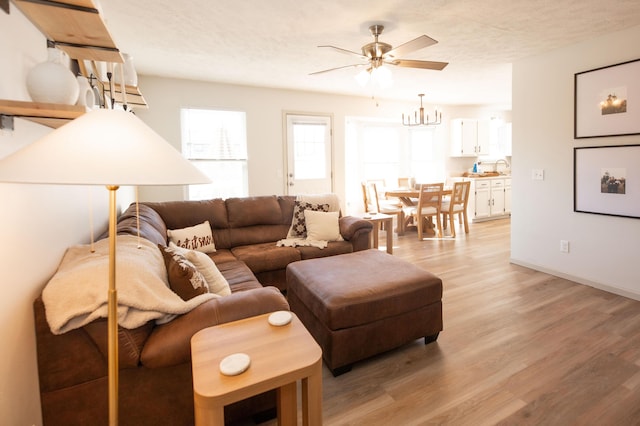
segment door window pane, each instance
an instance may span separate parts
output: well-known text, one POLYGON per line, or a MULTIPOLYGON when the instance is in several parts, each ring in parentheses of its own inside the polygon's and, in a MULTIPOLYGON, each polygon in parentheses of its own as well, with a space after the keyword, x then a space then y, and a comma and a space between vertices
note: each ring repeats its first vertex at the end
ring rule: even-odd
POLYGON ((295 149, 295 159, 294 163, 296 179, 300 180, 305 179, 323 179, 327 177, 325 152, 326 125, 322 124, 298 123, 293 123, 293 133, 295 149))

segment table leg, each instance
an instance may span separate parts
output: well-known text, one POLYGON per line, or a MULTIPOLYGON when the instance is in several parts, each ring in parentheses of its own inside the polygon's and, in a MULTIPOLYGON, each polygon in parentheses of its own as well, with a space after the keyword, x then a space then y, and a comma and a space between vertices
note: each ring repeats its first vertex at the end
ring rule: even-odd
POLYGON ((196 400, 195 407, 195 426, 206 425, 224 425, 224 405, 202 404, 198 404, 196 400))
POLYGON ((291 383, 278 388, 277 392, 278 406, 278 424, 282 426, 293 425, 297 425, 297 385, 295 381, 291 383))
POLYGON ((373 227, 372 235, 373 241, 373 248, 378 248, 379 242, 378 244, 379 234, 380 222, 375 221, 371 223, 373 224, 373 227))
POLYGON ((302 379, 302 403, 303 425, 308 426, 318 426, 322 425, 322 364, 320 360, 314 368, 314 373, 307 377, 302 379))
POLYGON ((386 250, 388 254, 393 254, 393 217, 392 217, 385 222, 387 222, 385 226, 386 232, 386 250))

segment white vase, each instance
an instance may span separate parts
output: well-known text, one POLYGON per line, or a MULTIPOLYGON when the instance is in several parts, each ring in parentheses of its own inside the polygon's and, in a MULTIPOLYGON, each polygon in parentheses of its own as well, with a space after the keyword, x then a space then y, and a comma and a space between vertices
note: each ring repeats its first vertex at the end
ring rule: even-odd
POLYGON ((28 93, 35 102, 41 102, 74 105, 78 99, 79 90, 78 83, 72 72, 65 66, 61 62, 61 52, 55 48, 48 48, 48 60, 35 66, 28 72, 26 81, 28 93))
POLYGON ((88 79, 80 74, 77 78, 79 89, 79 94, 78 98, 77 105, 84 106, 93 109, 96 105, 95 97, 93 89, 89 83, 88 79))
POLYGON ((123 53, 124 63, 122 64, 115 64, 114 75, 114 83, 118 86, 122 83, 121 68, 122 67, 124 71, 124 84, 127 86, 137 86, 138 84, 137 72, 136 71, 133 62, 133 58, 130 54, 123 53))

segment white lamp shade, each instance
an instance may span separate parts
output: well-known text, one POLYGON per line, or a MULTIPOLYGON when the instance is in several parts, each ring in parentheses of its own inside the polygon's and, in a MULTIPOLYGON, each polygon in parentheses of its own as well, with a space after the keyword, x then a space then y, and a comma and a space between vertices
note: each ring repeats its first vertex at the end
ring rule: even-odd
POLYGON ((132 113, 121 110, 99 109, 89 112, 66 124, 26 147, 0 160, 0 182, 53 184, 134 186, 155 185, 174 185, 210 183, 210 179, 190 163, 173 147, 132 113))

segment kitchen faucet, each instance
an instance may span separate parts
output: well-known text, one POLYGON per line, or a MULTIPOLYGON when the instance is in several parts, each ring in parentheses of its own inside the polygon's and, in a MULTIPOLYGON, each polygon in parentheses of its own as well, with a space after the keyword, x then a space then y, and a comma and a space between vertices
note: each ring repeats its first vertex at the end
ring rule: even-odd
POLYGON ((498 171, 497 169, 498 163, 504 163, 507 169, 510 169, 510 164, 504 159, 499 159, 495 162, 494 166, 494 170, 497 172, 498 171))

